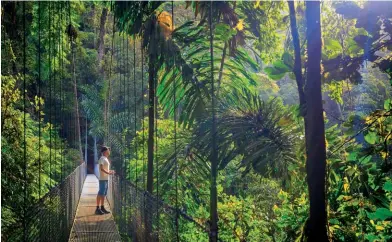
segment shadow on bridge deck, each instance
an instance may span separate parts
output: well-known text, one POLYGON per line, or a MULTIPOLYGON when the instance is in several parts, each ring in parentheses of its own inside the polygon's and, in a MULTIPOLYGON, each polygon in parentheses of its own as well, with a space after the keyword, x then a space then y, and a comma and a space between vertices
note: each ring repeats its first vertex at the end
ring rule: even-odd
MULTIPOLYGON (((95 215, 96 203, 96 197, 98 190, 98 180, 95 175, 89 174, 86 178, 77 210, 75 219, 71 233, 69 241, 76 241, 80 242, 91 241, 122 241, 113 218, 112 214, 99 215, 95 215)), ((105 200, 105 207, 109 208, 109 203, 105 200)))

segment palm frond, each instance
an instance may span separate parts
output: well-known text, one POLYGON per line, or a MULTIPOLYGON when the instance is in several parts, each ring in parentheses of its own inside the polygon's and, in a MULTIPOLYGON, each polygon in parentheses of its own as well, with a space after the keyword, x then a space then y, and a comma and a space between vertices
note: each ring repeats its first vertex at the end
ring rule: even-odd
MULTIPOLYGON (((203 118, 206 110, 210 102, 211 74, 210 66, 209 39, 205 32, 205 26, 198 25, 194 22, 188 22, 174 31, 172 40, 167 41, 168 49, 172 50, 164 58, 166 62, 160 69, 158 93, 160 103, 162 103, 165 110, 172 114, 175 107, 181 109, 181 113, 179 119, 181 124, 186 127, 203 118), (173 94, 174 90, 173 85, 176 85, 176 100, 174 103, 173 94)), ((258 70, 258 64, 241 48, 237 48, 233 55, 227 57, 224 63, 222 75, 222 89, 227 84, 237 83, 256 85, 254 72, 258 70)), ((223 41, 216 41, 214 44, 214 52, 215 56, 222 56, 223 50, 223 41)), ((214 66, 213 74, 216 80, 219 75, 220 69, 221 58, 216 58, 213 60, 214 66)))
MULTIPOLYGON (((277 99, 273 99, 267 102, 260 99, 256 94, 244 88, 242 89, 232 89, 231 95, 224 95, 228 97, 221 101, 219 108, 217 110, 217 136, 219 169, 224 169, 231 160, 240 155, 243 157, 241 165, 245 167, 246 172, 252 169, 261 174, 274 176, 274 177, 287 175, 288 165, 294 161, 296 141, 295 140, 300 129, 295 125, 292 113, 284 108, 283 104, 277 99)), ((192 146, 198 154, 203 154, 207 159, 211 154, 211 119, 207 119, 200 123, 198 129, 194 130, 192 146)))

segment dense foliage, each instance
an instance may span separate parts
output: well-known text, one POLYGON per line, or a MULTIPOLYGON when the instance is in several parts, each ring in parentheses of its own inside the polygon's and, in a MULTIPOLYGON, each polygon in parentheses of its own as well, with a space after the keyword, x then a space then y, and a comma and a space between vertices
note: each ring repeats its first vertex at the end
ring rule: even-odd
MULTIPOLYGON (((211 200, 217 203, 219 239, 223 241, 305 241, 307 237, 310 206, 306 162, 306 120, 307 105, 299 101, 298 73, 302 74, 306 88, 308 68, 306 2, 295 2, 293 13, 284 1, 205 2, 201 1, 179 2, 167 2, 81 2, 2 2, 2 71, 1 75, 2 141, 2 238, 7 239, 7 234, 22 223, 24 209, 30 204, 34 204, 79 164, 80 150, 83 144, 85 161, 92 165, 97 162, 99 145, 108 143, 113 149, 112 158, 116 171, 144 190, 150 179, 155 194, 168 204, 178 208, 204 226, 211 226, 211 200), (216 124, 216 150, 211 149, 212 123, 216 124), (153 171, 149 165, 149 152, 153 152, 153 171), (299 49, 295 44, 293 31, 298 32, 299 49), (289 25, 294 16, 297 22, 294 29, 289 25), (214 165, 218 174, 211 176, 214 165), (216 154, 217 162, 211 162, 216 154)), ((390 241, 392 237, 392 14, 389 2, 370 2, 323 2, 321 9, 321 78, 326 149, 326 205, 328 238, 333 241, 390 241)), ((197 228, 180 226, 181 241, 201 241, 196 232, 197 228)))

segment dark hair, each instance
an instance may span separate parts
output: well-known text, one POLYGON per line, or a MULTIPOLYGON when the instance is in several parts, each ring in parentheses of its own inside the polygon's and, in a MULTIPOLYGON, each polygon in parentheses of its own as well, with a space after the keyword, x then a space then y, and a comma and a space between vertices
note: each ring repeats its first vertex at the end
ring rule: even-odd
POLYGON ((104 146, 102 146, 101 149, 101 153, 105 152, 106 150, 110 150, 110 147, 104 146))

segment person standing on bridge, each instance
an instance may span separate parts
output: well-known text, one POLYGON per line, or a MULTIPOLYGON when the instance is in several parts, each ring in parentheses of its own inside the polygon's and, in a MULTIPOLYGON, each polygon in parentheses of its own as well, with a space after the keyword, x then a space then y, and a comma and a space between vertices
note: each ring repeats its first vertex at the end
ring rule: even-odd
POLYGON ((115 170, 110 170, 110 162, 108 158, 110 154, 110 148, 105 146, 102 146, 101 151, 102 155, 98 162, 99 164, 100 177, 99 178, 99 189, 98 194, 96 200, 97 207, 96 208, 95 214, 100 215, 106 214, 111 213, 105 209, 104 204, 105 198, 107 194, 108 185, 108 181, 109 175, 111 175, 115 174, 115 170))

